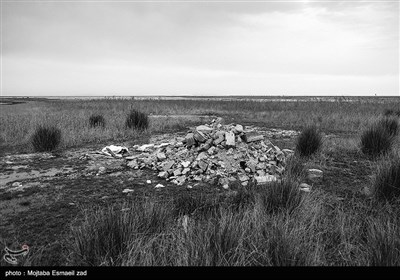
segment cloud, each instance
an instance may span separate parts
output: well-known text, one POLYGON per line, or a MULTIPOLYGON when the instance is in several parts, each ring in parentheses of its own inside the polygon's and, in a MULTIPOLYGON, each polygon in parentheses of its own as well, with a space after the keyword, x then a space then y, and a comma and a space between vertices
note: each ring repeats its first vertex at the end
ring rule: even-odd
POLYGON ((15 2, 3 2, 3 35, 3 94, 55 93, 60 94, 111 94, 111 92, 125 94, 159 94, 181 92, 188 94, 199 92, 210 94, 238 92, 246 94, 246 89, 261 94, 268 92, 274 94, 305 92, 310 94, 342 92, 368 92, 377 91, 386 94, 396 94, 399 90, 399 26, 398 3, 372 2, 287 2, 183 3, 82 2, 78 3, 62 2, 21 3, 15 2))

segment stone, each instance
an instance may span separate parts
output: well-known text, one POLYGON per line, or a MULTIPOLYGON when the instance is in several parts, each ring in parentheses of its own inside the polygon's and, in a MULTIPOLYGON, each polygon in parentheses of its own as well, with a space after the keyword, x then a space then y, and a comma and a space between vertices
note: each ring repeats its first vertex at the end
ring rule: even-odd
POLYGON ((239 179, 241 182, 248 181, 250 178, 246 175, 239 175, 239 179))
POLYGON ((183 142, 179 141, 180 142, 177 142, 174 146, 178 148, 181 147, 185 146, 184 145, 183 142))
POLYGON ((184 142, 186 145, 186 146, 190 148, 191 147, 196 144, 194 143, 196 142, 194 138, 194 134, 192 133, 188 133, 185 138, 184 142))
POLYGON ((257 185, 267 184, 268 183, 277 181, 277 177, 274 175, 267 175, 263 176, 256 176, 254 177, 257 183, 257 185))
POLYGON ((175 162, 171 160, 172 161, 169 161, 163 162, 162 167, 164 171, 166 171, 170 170, 175 163, 175 162))
POLYGON ((181 162, 181 165, 185 168, 189 167, 189 166, 191 162, 189 161, 185 161, 181 162))
POLYGON ((202 177, 197 175, 196 177, 195 175, 193 179, 196 181, 202 181, 202 177))
POLYGON ((168 172, 164 171, 160 172, 159 171, 158 177, 166 179, 167 177, 168 179, 168 172))
POLYGON ((213 131, 213 128, 210 127, 205 125, 201 125, 196 127, 196 131, 199 131, 205 133, 209 133, 213 131))
POLYGON ((175 179, 175 183, 178 185, 183 185, 186 180, 186 177, 184 176, 180 176, 175 179))
POLYGON ((207 153, 203 152, 201 152, 197 157, 196 159, 197 161, 207 159, 208 157, 207 153))
POLYGON ((224 137, 222 137, 224 136, 220 137, 214 140, 213 143, 214 145, 218 145, 222 143, 224 141, 224 137))
POLYGON ((305 183, 301 183, 299 186, 300 189, 311 189, 311 186, 309 184, 305 183))
POLYGON ((318 181, 322 180, 323 175, 323 171, 318 169, 310 169, 309 168, 307 177, 310 181, 315 182, 320 182, 318 181))
POLYGON ((185 175, 190 171, 190 168, 185 168, 182 170, 182 174, 185 175))
POLYGON ((258 176, 265 176, 266 174, 267 173, 263 170, 257 170, 256 172, 258 176))
POLYGON ((215 146, 213 146, 211 147, 207 150, 207 152, 210 156, 211 155, 215 154, 217 149, 215 146))
POLYGON ((258 170, 262 170, 266 168, 266 166, 265 162, 259 162, 258 164, 257 162, 256 169, 258 170))
POLYGON ((230 132, 226 132, 225 134, 226 146, 235 146, 235 136, 233 132, 231 130, 230 132))
POLYGON ((205 142, 207 139, 206 135, 203 132, 199 131, 196 130, 193 134, 193 138, 197 141, 201 143, 205 142))
POLYGON ((125 157, 126 160, 133 160, 138 158, 138 155, 135 155, 131 156, 125 157))
POLYGON ((203 172, 206 171, 207 167, 208 167, 208 163, 202 160, 201 159, 198 163, 199 166, 203 172))
POLYGON ((177 169, 173 171, 173 175, 176 176, 180 176, 182 174, 181 169, 177 169))
POLYGON ((151 184, 153 182, 150 180, 146 180, 147 185, 148 184, 151 184))
POLYGON ((157 188, 164 188, 165 186, 161 184, 158 184, 154 187, 157 188))
POLYGON ((258 163, 256 160, 252 159, 250 160, 246 163, 247 167, 251 169, 252 172, 256 172, 256 167, 258 163))
POLYGON ((244 134, 244 141, 247 143, 249 143, 262 140, 264 139, 264 136, 257 133, 251 132, 244 134))
POLYGON ((305 192, 310 192, 311 190, 311 186, 305 183, 301 183, 299 186, 299 190, 305 192))
POLYGON ((158 160, 162 160, 166 159, 166 157, 165 153, 161 152, 158 152, 160 153, 156 153, 158 154, 156 155, 158 159, 158 160))
POLYGON ((14 182, 12 185, 12 187, 22 187, 22 184, 19 182, 14 182))
POLYGON ((237 124, 234 129, 235 132, 238 133, 242 133, 243 131, 243 126, 239 124, 237 124))

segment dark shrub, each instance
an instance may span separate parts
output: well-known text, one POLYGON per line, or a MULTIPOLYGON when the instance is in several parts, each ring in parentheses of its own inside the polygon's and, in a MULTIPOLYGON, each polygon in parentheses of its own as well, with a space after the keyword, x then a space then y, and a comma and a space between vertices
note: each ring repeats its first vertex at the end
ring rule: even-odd
POLYGON ((315 126, 311 126, 304 129, 299 136, 297 140, 296 147, 296 152, 301 156, 309 156, 318 151, 320 148, 322 144, 322 137, 315 126))
POLYGON ((40 152, 47 151, 51 151, 55 149, 60 144, 61 140, 61 132, 59 128, 53 127, 39 126, 35 131, 32 137, 31 142, 35 151, 40 152))
POLYGON ((89 119, 89 123, 90 127, 105 127, 105 120, 103 116, 101 115, 91 115, 89 119))
POLYGON ((141 112, 134 109, 132 109, 128 115, 126 119, 126 120, 125 124, 127 128, 135 129, 140 130, 144 130, 148 128, 149 123, 148 116, 144 113, 141 112))
POLYGON ((384 112, 384 116, 390 116, 395 115, 395 111, 391 109, 386 109, 384 112))
POLYGON ((362 133, 361 138, 361 151, 365 154, 374 157, 381 155, 388 152, 391 148, 393 141, 393 137, 389 133, 386 127, 377 124, 373 124, 362 133))
POLYGON ((381 126, 385 128, 388 132, 390 136, 396 136, 398 133, 399 124, 397 119, 392 117, 391 118, 387 117, 383 119, 382 119, 378 122, 378 126, 381 126))
POLYGON ((400 158, 397 156, 392 158, 384 160, 379 166, 378 171, 375 178, 372 191, 373 191, 374 196, 380 199, 384 199, 391 200, 396 198, 400 196, 400 158))

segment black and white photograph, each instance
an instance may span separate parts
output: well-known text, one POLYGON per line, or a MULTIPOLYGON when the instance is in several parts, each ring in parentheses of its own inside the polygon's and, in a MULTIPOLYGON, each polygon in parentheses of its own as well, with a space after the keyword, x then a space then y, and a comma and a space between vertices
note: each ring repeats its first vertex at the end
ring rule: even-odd
POLYGON ((0 0, 0 277, 92 276, 103 271, 144 267, 400 267, 400 27, 400 1, 378 0, 293 0, 289 1, 147 0, 0 0))

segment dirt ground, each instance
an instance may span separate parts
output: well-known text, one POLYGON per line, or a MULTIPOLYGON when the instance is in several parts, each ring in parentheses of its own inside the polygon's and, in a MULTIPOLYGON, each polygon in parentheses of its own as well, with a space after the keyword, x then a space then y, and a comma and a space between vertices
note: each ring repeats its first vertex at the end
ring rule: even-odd
MULTIPOLYGON (((135 196, 148 197, 158 197, 162 199, 168 199, 184 192, 189 192, 194 195, 225 195, 235 191, 234 187, 228 190, 200 182, 191 182, 178 186, 157 177, 157 171, 147 169, 137 170, 128 167, 125 159, 112 158, 95 153, 103 148, 105 144, 98 144, 52 153, 16 154, 6 154, 0 157, 0 227, 0 243, 11 248, 19 248, 23 244, 27 244, 33 253, 40 253, 41 264, 52 265, 62 265, 66 263, 66 253, 69 249, 65 245, 71 225, 78 224, 83 210, 96 206, 103 206, 126 203, 135 196), (154 188, 159 183, 163 184, 165 188, 154 188), (126 188, 132 191, 123 192, 126 188)), ((323 188, 337 193, 340 198, 345 199, 362 193, 362 186, 366 184, 370 178, 371 168, 367 162, 355 154, 331 153, 325 157, 324 168, 316 161, 314 165, 324 170, 324 180, 314 185, 313 188, 323 188)), ((271 141, 281 149, 285 148, 294 149, 295 143, 295 138, 286 138, 272 137, 271 141)), ((159 139, 165 138, 166 135, 159 134, 153 136, 150 142, 159 139)), ((134 144, 147 143, 149 139, 138 139, 134 144)), ((125 143, 129 150, 133 143, 125 143)))

